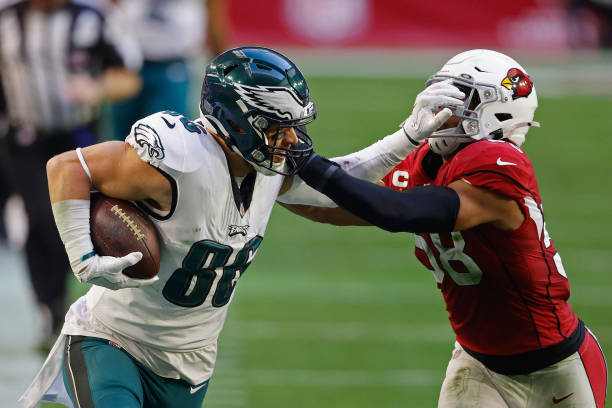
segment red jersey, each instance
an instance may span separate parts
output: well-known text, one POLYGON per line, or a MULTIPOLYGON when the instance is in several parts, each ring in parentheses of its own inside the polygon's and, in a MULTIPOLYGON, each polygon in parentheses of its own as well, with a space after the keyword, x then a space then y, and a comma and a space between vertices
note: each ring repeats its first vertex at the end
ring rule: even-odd
POLYGON ((500 230, 488 224, 483 224, 464 231, 449 233, 425 233, 415 235, 416 256, 433 274, 444 297, 451 324, 459 344, 477 354, 505 356, 537 351, 556 345, 576 342, 578 319, 567 302, 570 289, 560 258, 546 229, 538 187, 531 162, 521 149, 508 142, 483 140, 469 144, 441 165, 436 173, 431 164, 437 160, 436 168, 440 165, 439 156, 433 155, 428 145, 424 144, 410 155, 383 179, 386 186, 399 190, 425 185, 447 186, 455 180, 462 180, 474 186, 483 188, 516 201, 525 216, 524 222, 517 230, 500 230))

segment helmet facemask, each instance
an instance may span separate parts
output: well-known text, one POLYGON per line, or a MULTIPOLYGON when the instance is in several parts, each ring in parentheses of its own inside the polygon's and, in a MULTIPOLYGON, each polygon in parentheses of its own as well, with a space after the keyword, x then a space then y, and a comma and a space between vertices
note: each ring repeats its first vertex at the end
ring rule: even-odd
POLYGON ((446 80, 451 79, 453 85, 466 95, 463 106, 458 106, 443 105, 442 108, 447 107, 453 111, 453 116, 460 119, 455 128, 448 128, 434 133, 431 137, 474 137, 480 135, 480 120, 483 108, 488 104, 499 100, 495 87, 490 85, 477 83, 472 80, 442 75, 433 75, 427 83, 427 87, 434 83, 446 80))
POLYGON ((314 120, 316 113, 316 109, 312 115, 299 120, 284 120, 279 121, 264 115, 259 115, 248 119, 253 129, 264 142, 250 152, 248 161, 255 166, 257 170, 267 175, 279 174, 284 175, 291 175, 297 173, 304 158, 308 157, 313 152, 313 142, 306 130, 306 125, 314 120), (295 131, 298 141, 295 145, 288 147, 276 146, 277 142, 285 137, 284 133, 292 129, 295 131))

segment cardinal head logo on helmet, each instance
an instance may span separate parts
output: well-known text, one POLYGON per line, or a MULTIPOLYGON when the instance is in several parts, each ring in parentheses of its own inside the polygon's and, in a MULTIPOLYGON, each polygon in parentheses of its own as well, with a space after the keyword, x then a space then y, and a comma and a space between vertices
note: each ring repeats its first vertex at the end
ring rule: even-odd
POLYGON ((532 92, 533 84, 530 78, 524 72, 517 68, 509 69, 506 77, 502 80, 501 85, 513 92, 512 100, 522 97, 527 97, 532 92))

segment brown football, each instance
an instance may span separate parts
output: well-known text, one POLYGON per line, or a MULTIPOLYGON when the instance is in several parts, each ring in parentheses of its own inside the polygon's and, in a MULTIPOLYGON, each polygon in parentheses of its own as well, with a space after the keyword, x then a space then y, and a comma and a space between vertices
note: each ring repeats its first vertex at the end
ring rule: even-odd
POLYGON ((142 252, 143 258, 136 264, 122 271, 129 277, 143 279, 152 278, 158 274, 160 265, 160 250, 157 232, 154 226, 143 212, 130 202, 105 196, 99 193, 94 193, 91 197, 91 205, 90 220, 92 241, 97 254, 102 255, 118 257, 124 256, 132 252, 142 252))

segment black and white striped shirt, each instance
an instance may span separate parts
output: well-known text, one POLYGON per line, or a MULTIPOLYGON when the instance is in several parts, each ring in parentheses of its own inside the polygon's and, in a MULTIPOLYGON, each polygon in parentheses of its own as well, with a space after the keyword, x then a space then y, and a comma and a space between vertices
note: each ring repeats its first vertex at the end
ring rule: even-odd
POLYGON ((138 68, 138 57, 130 62, 130 53, 140 54, 138 50, 132 50, 129 40, 113 33, 117 31, 100 10, 80 1, 68 0, 62 7, 46 12, 32 8, 28 1, 21 1, 0 10, 0 72, 10 123, 15 126, 27 125, 42 131, 68 130, 90 122, 94 117, 96 107, 71 102, 68 97, 68 84, 73 75, 85 74, 96 77, 109 67, 123 67, 138 68))

